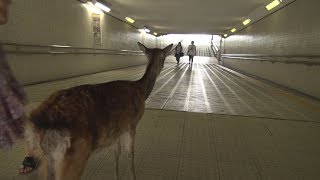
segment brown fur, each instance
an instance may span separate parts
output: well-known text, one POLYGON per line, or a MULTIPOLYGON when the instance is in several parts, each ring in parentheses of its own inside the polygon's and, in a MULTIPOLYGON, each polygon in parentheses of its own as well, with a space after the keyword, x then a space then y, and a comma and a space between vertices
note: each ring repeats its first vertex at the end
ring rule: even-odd
POLYGON ((37 108, 33 110, 27 123, 26 133, 27 151, 27 155, 39 158, 43 153, 47 154, 46 160, 41 161, 46 171, 47 179, 64 179, 71 180, 80 178, 90 154, 95 150, 102 147, 107 147, 115 143, 115 178, 118 179, 118 161, 120 153, 120 136, 127 135, 128 144, 126 149, 130 162, 130 178, 135 180, 134 163, 134 139, 136 127, 144 112, 145 101, 151 92, 157 77, 162 69, 165 57, 173 45, 171 45, 164 49, 149 49, 139 43, 140 48, 145 52, 149 60, 145 74, 139 81, 115 81, 106 83, 91 85, 83 85, 60 91, 54 93, 37 108))

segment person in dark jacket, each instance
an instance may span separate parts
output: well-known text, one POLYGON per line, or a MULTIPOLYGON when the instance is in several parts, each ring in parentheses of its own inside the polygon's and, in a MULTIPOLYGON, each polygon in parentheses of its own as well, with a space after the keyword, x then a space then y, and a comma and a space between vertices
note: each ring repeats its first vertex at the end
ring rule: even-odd
POLYGON ((181 56, 182 58, 183 54, 182 49, 183 51, 182 46, 180 41, 177 46, 175 48, 175 55, 177 63, 179 64, 180 58, 181 56))

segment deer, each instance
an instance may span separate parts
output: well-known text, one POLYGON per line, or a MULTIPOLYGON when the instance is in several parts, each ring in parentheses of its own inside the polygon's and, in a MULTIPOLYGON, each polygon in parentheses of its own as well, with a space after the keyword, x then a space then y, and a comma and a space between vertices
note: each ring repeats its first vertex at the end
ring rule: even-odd
POLYGON ((121 144, 123 142, 129 163, 128 171, 130 180, 136 180, 134 160, 134 145, 136 132, 136 128, 145 111, 145 101, 148 98, 163 67, 166 56, 168 56, 173 45, 173 43, 162 49, 156 48, 151 49, 138 42, 138 46, 145 54, 148 60, 146 70, 142 77, 138 80, 134 81, 119 80, 115 81, 97 84, 87 84, 73 87, 57 91, 53 93, 36 108, 31 112, 25 126, 25 137, 26 155, 19 170, 20 175, 29 174, 38 167, 42 167, 42 179, 55 180, 75 180, 80 179, 90 155, 97 150, 103 148, 113 147, 114 159, 114 179, 119 180, 119 157, 121 153, 121 144))

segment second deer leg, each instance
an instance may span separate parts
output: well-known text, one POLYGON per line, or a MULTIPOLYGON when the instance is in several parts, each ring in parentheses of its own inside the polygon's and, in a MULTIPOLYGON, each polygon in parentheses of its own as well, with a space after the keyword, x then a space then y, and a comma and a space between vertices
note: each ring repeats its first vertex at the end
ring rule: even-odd
POLYGON ((56 169, 56 171, 60 172, 59 175, 59 180, 80 180, 82 174, 86 166, 87 161, 91 152, 91 146, 84 140, 78 140, 73 142, 72 141, 70 149, 68 149, 62 160, 61 165, 58 167, 62 168, 60 170, 56 169))
POLYGON ((113 147, 114 155, 114 178, 115 180, 119 180, 119 157, 121 153, 121 149, 120 138, 115 143, 113 147))
POLYGON ((125 145, 127 154, 129 161, 129 175, 131 180, 136 180, 135 168, 134 161, 134 144, 136 131, 134 130, 130 130, 130 131, 126 133, 125 140, 125 145))

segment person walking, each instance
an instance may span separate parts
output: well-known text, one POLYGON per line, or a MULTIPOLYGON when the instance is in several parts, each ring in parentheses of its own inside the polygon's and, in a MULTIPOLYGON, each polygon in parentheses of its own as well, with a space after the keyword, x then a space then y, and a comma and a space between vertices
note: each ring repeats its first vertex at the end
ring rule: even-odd
POLYGON ((184 55, 182 51, 182 49, 183 51, 182 46, 180 41, 177 46, 175 48, 175 55, 177 63, 179 64, 180 58, 181 57, 185 56, 184 55))
MULTIPOLYGON (((14 76, 5 58, 5 56, 0 43, 0 149, 6 149, 10 148, 14 144, 17 139, 23 138, 24 134, 24 127, 26 116, 25 117, 24 105, 28 102, 24 91, 14 76)), ((6 24, 8 20, 8 10, 11 0, 0 0, 0 25, 6 24)))
POLYGON ((192 66, 194 56, 196 55, 196 46, 194 44, 194 40, 193 42, 192 40, 191 45, 188 46, 188 50, 187 53, 189 56, 189 64, 191 64, 192 66))

